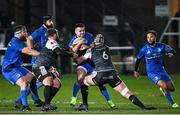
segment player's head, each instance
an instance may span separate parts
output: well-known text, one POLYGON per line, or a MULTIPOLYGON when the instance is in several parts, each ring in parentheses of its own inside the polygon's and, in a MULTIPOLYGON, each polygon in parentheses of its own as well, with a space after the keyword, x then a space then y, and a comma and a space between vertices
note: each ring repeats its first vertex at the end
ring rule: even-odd
POLYGON ((51 28, 47 30, 46 34, 47 38, 53 38, 51 39, 57 40, 59 37, 58 30, 53 28, 51 28))
POLYGON ((101 34, 97 34, 96 36, 95 34, 94 41, 93 42, 95 46, 100 45, 104 45, 104 36, 101 34))
POLYGON ((52 17, 53 16, 46 15, 48 16, 43 16, 43 24, 48 28, 53 28, 54 27, 54 23, 52 17))
POLYGON ((148 32, 147 30, 146 37, 148 44, 153 45, 156 43, 157 33, 155 30, 149 30, 148 32))
POLYGON ((27 30, 25 26, 23 25, 19 25, 15 27, 14 30, 14 35, 20 39, 24 41, 26 41, 27 34, 27 30))
POLYGON ((78 37, 83 38, 85 34, 85 25, 82 23, 76 23, 75 26, 75 33, 77 36, 78 37))

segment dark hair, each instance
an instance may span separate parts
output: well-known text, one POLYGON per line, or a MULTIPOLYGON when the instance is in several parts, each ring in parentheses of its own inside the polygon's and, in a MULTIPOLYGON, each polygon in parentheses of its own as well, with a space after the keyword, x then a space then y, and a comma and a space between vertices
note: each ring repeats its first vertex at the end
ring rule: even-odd
POLYGON ((75 26, 75 28, 80 27, 84 27, 86 26, 82 23, 76 23, 75 26))
POLYGON ((19 26, 15 26, 14 29, 14 34, 18 34, 24 31, 27 31, 26 27, 23 25, 17 25, 19 26))
POLYGON ((46 15, 48 16, 43 16, 43 23, 45 24, 47 20, 52 19, 52 16, 46 15))
POLYGON ((46 33, 46 35, 47 37, 53 35, 53 34, 57 34, 58 36, 58 30, 53 28, 49 29, 48 29, 46 33))
POLYGON ((157 32, 154 30, 148 30, 146 34, 147 36, 148 33, 152 33, 156 38, 157 36, 157 32))

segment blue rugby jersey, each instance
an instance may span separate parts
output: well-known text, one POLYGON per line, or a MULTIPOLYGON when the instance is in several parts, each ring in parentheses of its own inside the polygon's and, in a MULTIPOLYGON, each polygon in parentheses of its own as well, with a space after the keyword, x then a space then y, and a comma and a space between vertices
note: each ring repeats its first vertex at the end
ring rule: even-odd
POLYGON ((3 61, 2 68, 5 69, 11 69, 13 67, 17 67, 21 66, 21 65, 23 62, 21 56, 22 50, 25 46, 26 48, 25 42, 21 40, 16 37, 13 37, 9 43, 8 44, 7 49, 5 53, 5 55, 3 61))
MULTIPOLYGON (((86 32, 84 36, 85 40, 85 45, 90 46, 92 42, 92 39, 93 35, 87 32, 86 32)), ((77 35, 73 36, 70 42, 69 41, 68 47, 71 48, 74 41, 75 40, 79 37, 75 36, 77 35)))
POLYGON ((146 68, 147 72, 156 72, 164 70, 163 59, 163 54, 168 53, 173 50, 172 48, 165 44, 161 43, 157 43, 156 42, 155 47, 153 47, 148 44, 147 44, 141 49, 140 50, 139 54, 137 56, 138 60, 139 59, 145 58, 146 64, 146 68))
MULTIPOLYGON (((41 27, 35 30, 31 35, 33 39, 33 45, 35 49, 35 50, 40 51, 41 51, 43 47, 45 47, 46 42, 47 38, 46 38, 45 34, 47 30, 48 29, 43 26, 41 26, 41 27)), ((35 63, 35 59, 36 59, 33 55, 32 58, 31 63, 34 64, 35 63)))

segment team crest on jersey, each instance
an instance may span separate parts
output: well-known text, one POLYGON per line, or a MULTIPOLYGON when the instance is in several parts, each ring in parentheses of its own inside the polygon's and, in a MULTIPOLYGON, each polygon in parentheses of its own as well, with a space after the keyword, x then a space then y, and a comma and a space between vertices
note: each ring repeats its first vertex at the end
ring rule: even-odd
POLYGON ((148 54, 152 53, 148 50, 147 53, 148 54))
POLYGON ((157 51, 160 52, 162 50, 159 48, 157 48, 157 51))

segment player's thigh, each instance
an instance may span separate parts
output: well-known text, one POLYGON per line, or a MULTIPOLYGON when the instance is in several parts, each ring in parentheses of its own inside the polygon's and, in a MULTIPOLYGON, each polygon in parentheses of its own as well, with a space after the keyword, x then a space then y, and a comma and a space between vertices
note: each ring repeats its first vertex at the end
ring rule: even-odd
POLYGON ((173 81, 172 80, 166 83, 167 85, 168 90, 173 91, 175 91, 175 87, 173 81))
POLYGON ((49 68, 44 66, 39 66, 41 67, 33 67, 33 72, 35 75, 35 76, 39 82, 41 82, 47 77, 51 76, 51 73, 49 73, 49 68))
POLYGON ((98 73, 94 73, 92 77, 92 80, 94 84, 100 86, 105 84, 106 82, 107 81, 102 78, 106 75, 102 72, 96 72, 98 73))
POLYGON ((108 72, 107 74, 109 79, 107 80, 109 81, 107 81, 112 88, 114 88, 120 84, 121 84, 122 81, 119 76, 116 72, 117 71, 111 71, 113 72, 108 72), (108 74, 109 74, 109 75, 108 76, 108 74))
POLYGON ((21 72, 21 70, 20 72, 18 68, 12 68, 11 71, 2 71, 3 76, 11 83, 14 85, 15 85, 18 80, 19 79, 23 77, 24 76, 21 72))
POLYGON ((152 72, 148 72, 148 76, 151 81, 155 84, 158 84, 158 81, 161 80, 162 76, 161 76, 157 73, 152 72))
POLYGON ((57 77, 56 76, 53 80, 53 87, 60 88, 61 86, 61 80, 57 77))
POLYGON ((82 66, 78 66, 78 67, 76 71, 77 75, 77 79, 78 81, 84 79, 84 78, 87 73, 87 69, 82 66))
POLYGON ((23 78, 29 83, 33 80, 31 79, 35 76, 31 73, 33 72, 31 72, 25 68, 23 67, 21 67, 20 70, 23 75, 24 75, 23 78))
POLYGON ((96 85, 93 80, 94 76, 95 78, 97 74, 97 72, 95 72, 86 76, 85 77, 84 83, 88 85, 96 85))

